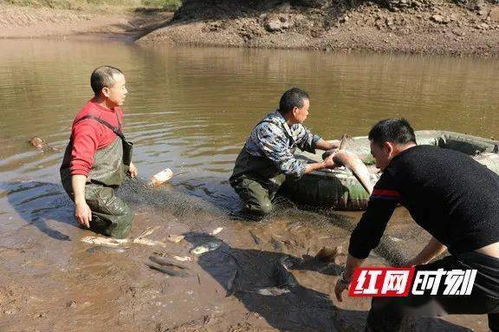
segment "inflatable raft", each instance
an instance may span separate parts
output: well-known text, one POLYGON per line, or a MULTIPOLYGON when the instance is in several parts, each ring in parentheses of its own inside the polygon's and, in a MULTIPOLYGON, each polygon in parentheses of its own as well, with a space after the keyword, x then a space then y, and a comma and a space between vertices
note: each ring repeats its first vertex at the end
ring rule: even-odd
MULTIPOLYGON (((359 182, 348 169, 341 167, 334 170, 322 170, 306 174, 298 181, 289 180, 284 183, 283 190, 293 200, 300 203, 348 211, 364 210, 367 206, 369 195, 359 182)), ((452 149, 465 153, 486 166, 499 175, 499 141, 469 135, 445 131, 426 130, 415 132, 418 145, 433 145, 441 148, 452 149)), ((381 174, 374 164, 374 160, 370 153, 369 141, 367 137, 353 137, 348 143, 346 150, 356 153, 368 167, 372 184, 376 183, 381 174)), ((296 153, 298 158, 312 162, 322 161, 322 151, 318 150, 316 154, 305 152, 296 153)))

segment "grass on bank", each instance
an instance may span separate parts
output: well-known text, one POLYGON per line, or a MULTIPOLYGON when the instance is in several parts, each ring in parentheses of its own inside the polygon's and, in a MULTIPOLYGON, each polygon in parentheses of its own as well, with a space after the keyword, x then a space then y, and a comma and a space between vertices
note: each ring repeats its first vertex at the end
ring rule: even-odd
POLYGON ((43 7, 58 9, 85 10, 92 10, 116 8, 129 9, 144 8, 142 7, 173 11, 177 10, 182 4, 182 0, 2 0, 6 4, 38 8, 43 7))

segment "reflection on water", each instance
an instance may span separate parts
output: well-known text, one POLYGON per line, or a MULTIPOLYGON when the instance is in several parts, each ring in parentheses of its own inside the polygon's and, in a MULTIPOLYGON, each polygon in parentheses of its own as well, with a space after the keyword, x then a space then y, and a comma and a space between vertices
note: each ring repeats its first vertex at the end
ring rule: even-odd
MULTIPOLYGON (((498 122, 496 114, 499 103, 499 63, 494 59, 464 59, 440 57, 386 56, 374 55, 341 55, 303 51, 185 48, 146 49, 116 42, 20 41, 0 41, 0 96, 2 103, 2 117, 0 123, 0 171, 4 181, 42 178, 50 182, 59 182, 57 169, 62 153, 41 153, 30 148, 25 141, 34 135, 41 136, 52 144, 62 146, 66 144, 73 116, 90 96, 89 75, 97 65, 110 64, 121 67, 127 76, 129 93, 125 107, 127 133, 136 144, 136 162, 142 175, 148 176, 166 167, 184 173, 173 180, 177 187, 223 205, 233 205, 238 201, 226 182, 236 156, 252 126, 266 113, 274 109, 282 92, 293 85, 308 90, 311 96, 311 113, 307 122, 310 128, 328 138, 338 138, 341 134, 364 135, 377 119, 393 116, 403 116, 409 119, 417 129, 446 129, 488 137, 497 135, 498 122)), ((0 212, 8 212, 12 208, 4 201, 0 201, 0 212)))

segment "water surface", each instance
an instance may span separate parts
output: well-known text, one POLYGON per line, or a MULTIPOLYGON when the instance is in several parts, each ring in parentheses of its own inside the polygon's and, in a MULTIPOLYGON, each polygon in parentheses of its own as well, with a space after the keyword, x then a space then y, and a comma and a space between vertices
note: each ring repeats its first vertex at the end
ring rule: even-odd
MULTIPOLYGON (((214 280, 220 279, 205 261, 200 266, 214 275, 206 275, 197 267, 203 285, 194 304, 173 303, 171 299, 183 299, 190 280, 170 290, 159 276, 155 276, 140 262, 152 252, 148 249, 133 248, 109 265, 109 255, 89 254, 78 239, 86 233, 75 227, 71 203, 60 187, 58 171, 63 152, 39 152, 26 142, 33 136, 40 136, 52 145, 63 148, 67 142, 73 117, 90 97, 89 76, 94 67, 109 63, 120 68, 126 73, 129 93, 125 106, 125 133, 135 144, 135 162, 142 177, 146 178, 167 167, 179 174, 166 189, 186 196, 165 195, 148 199, 139 193, 128 195, 138 213, 132 233, 135 237, 148 226, 161 224, 161 234, 211 230, 222 224, 226 228, 220 235, 238 251, 257 258, 263 247, 273 257, 272 237, 283 240, 285 252, 298 257, 314 253, 322 246, 347 245, 349 232, 359 214, 343 224, 334 218, 324 217, 331 227, 311 225, 317 214, 290 212, 259 226, 226 220, 227 211, 240 208, 240 202, 227 183, 234 161, 250 130, 265 114, 275 109, 283 91, 293 86, 307 90, 311 96, 311 111, 306 125, 327 139, 338 138, 343 134, 364 135, 377 120, 389 117, 406 117, 416 129, 443 129, 487 137, 498 137, 499 79, 499 61, 490 59, 319 53, 307 51, 188 48, 144 48, 113 41, 1 40, 0 45, 0 243, 2 286, 8 291, 10 319, 0 315, 0 328, 40 326, 15 312, 37 314, 42 303, 47 329, 57 322, 61 331, 73 325, 84 329, 89 322, 87 308, 82 306, 81 315, 67 314, 76 319, 59 321, 60 302, 95 303, 93 317, 114 327, 121 322, 114 310, 134 319, 127 325, 151 329, 199 318, 198 314, 234 311, 234 303, 222 295, 214 301, 214 280), (159 286, 169 308, 155 307, 154 293, 159 286), (249 228, 262 238, 263 245, 253 243, 249 228), (101 310, 107 301, 115 301, 116 307, 101 310), (253 248, 249 252, 240 251, 240 247, 253 248), (23 294, 31 294, 24 305, 23 294), (48 297, 46 289, 55 290, 48 297), (98 291, 104 285, 108 292, 98 291)), ((243 300, 244 308, 226 321, 236 323, 248 310, 262 314, 270 326, 279 329, 288 329, 287 312, 278 317, 266 309, 271 303, 243 300)), ((390 234, 404 239, 403 246, 414 250, 424 245, 424 235, 418 227, 410 235, 400 222, 392 226, 390 234)), ((298 272, 300 283, 324 294, 332 276, 298 272)), ((320 301, 325 326, 339 326, 330 320, 331 302, 322 297, 320 301)), ((346 322, 364 322, 368 301, 348 305, 365 311, 346 322)), ((166 248, 179 255, 188 254, 188 244, 166 248)), ((462 318, 463 325, 484 326, 484 320, 462 318)), ((256 318, 248 324, 257 329, 267 328, 256 318)), ((307 291, 312 295, 310 305, 317 305, 317 293, 307 291)), ((407 214, 401 212, 394 219, 409 221, 407 214)), ((314 326, 318 322, 305 321, 303 326, 314 326)))

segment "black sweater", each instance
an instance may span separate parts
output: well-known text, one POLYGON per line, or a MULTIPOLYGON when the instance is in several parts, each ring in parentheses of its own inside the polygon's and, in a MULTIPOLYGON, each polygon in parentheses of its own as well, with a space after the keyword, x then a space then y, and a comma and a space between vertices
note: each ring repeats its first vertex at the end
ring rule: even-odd
POLYGON ((377 246, 395 207, 399 203, 407 208, 414 220, 440 242, 448 247, 449 253, 454 254, 468 252, 499 241, 499 176, 468 156, 459 152, 430 146, 416 146, 400 153, 390 163, 375 186, 366 211, 351 236, 349 250, 350 255, 360 259, 366 258, 371 250, 377 246))

